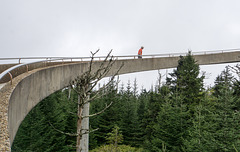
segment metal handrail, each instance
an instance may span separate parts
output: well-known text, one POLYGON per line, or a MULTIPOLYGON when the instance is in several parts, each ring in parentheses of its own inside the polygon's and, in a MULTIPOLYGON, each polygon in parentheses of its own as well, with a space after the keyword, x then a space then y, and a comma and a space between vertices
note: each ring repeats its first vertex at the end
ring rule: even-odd
MULTIPOLYGON (((43 63, 47 61, 45 60, 40 60, 42 61, 38 61, 27 63, 19 64, 9 68, 9 69, 6 70, 1 73, 0 74, 0 80, 5 76, 8 74, 9 74, 11 81, 12 83, 12 77, 13 79, 11 72, 12 71, 20 67, 26 66, 27 67, 27 71, 25 72, 28 72, 28 65, 39 63, 43 63)), ((57 58, 52 60, 51 61, 63 60, 61 59, 63 58, 57 58)))
MULTIPOLYGON (((6 70, 0 74, 0 81, 5 75, 9 74, 12 80, 11 70, 12 71, 23 66, 27 66, 27 70, 28 69, 28 65, 39 63, 49 62, 60 61, 64 62, 64 60, 71 60, 71 62, 74 60, 79 60, 83 61, 85 59, 91 59, 91 57, 23 57, 21 58, 0 58, 0 60, 19 60, 19 63, 19 64, 12 67, 6 70), (28 60, 31 59, 46 59, 44 60, 38 61, 26 63, 21 63, 20 61, 23 60, 28 60)), ((191 52, 192 55, 203 55, 210 54, 221 53, 240 50, 240 49, 230 49, 226 50, 219 50, 195 52, 191 52)), ((158 57, 171 57, 180 56, 180 55, 184 56, 188 53, 171 53, 169 54, 158 54, 144 55, 141 56, 145 57, 153 57, 151 58, 158 57)), ((115 56, 113 57, 117 59, 122 58, 134 58, 134 59, 138 57, 138 55, 126 55, 124 56, 115 56)), ((99 57, 94 57, 94 59, 98 59, 101 60, 102 58, 106 58, 106 56, 97 56, 99 57)))
MULTIPOLYGON (((91 57, 22 57, 18 58, 0 58, 0 60, 18 60, 20 65, 22 59, 23 60, 29 60, 40 59, 44 59, 48 61, 51 61, 56 59, 67 60, 78 60, 91 59, 91 57)), ((194 55, 200 55, 220 53, 235 51, 240 51, 240 48, 236 49, 231 49, 219 50, 205 51, 191 52, 193 56, 194 55)), ((170 53, 166 54, 158 54, 142 55, 144 57, 160 57, 167 56, 165 57, 170 56, 172 57, 181 55, 185 55, 188 53, 170 53)), ((136 55, 125 55, 123 56, 115 56, 113 57, 120 58, 127 58, 131 57, 135 58, 138 56, 136 55)), ((107 57, 105 56, 98 56, 96 57, 93 58, 99 59, 107 57)))

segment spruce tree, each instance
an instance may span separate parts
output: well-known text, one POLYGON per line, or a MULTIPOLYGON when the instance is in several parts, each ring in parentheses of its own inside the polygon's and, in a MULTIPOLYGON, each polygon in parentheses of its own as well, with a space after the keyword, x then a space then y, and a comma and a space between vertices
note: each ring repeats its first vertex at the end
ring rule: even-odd
POLYGON ((217 101, 215 114, 213 120, 213 121, 217 123, 217 124, 214 129, 215 130, 213 135, 215 140, 215 151, 234 151, 235 149, 240 150, 240 139, 239 125, 240 119, 240 112, 236 109, 237 105, 235 105, 239 102, 236 102, 238 97, 237 97, 233 95, 234 91, 229 87, 229 83, 225 83, 221 89, 220 88, 219 93, 217 97, 217 101))
POLYGON ((214 91, 213 95, 217 97, 220 93, 220 90, 224 88, 226 86, 230 87, 231 89, 233 86, 233 76, 230 71, 230 70, 228 66, 221 72, 220 76, 219 74, 215 80, 214 84, 215 84, 213 88, 214 90, 214 91))
POLYGON ((147 149, 153 152, 156 151, 160 151, 164 149, 168 150, 169 151, 181 151, 181 147, 183 146, 183 139, 186 137, 187 131, 189 127, 189 114, 187 108, 185 104, 181 104, 183 103, 183 98, 180 97, 182 96, 175 96, 174 98, 170 98, 166 97, 164 101, 161 105, 158 113, 157 114, 157 118, 155 122, 153 123, 152 128, 152 134, 151 134, 147 149))
MULTIPOLYGON (((157 116, 157 120, 153 124, 153 133, 150 137, 150 141, 148 149, 152 151, 159 151, 163 150, 176 151, 183 151, 184 147, 185 140, 189 137, 189 130, 193 124, 192 119, 195 113, 195 106, 198 105, 201 100, 203 88, 203 83, 204 75, 200 75, 200 68, 194 58, 190 52, 185 56, 180 56, 178 63, 177 69, 174 70, 167 79, 166 83, 171 92, 169 97, 164 99, 160 107, 160 109, 157 116)), ((164 95, 164 92, 161 93, 164 95)))
POLYGON ((163 89, 158 89, 161 90, 159 93, 154 92, 150 92, 149 95, 146 109, 144 115, 143 121, 144 133, 144 148, 148 150, 154 150, 152 149, 153 143, 155 140, 156 138, 158 141, 158 137, 155 136, 157 131, 156 132, 155 125, 160 123, 158 121, 159 112, 161 111, 161 107, 166 100, 168 100, 169 96, 169 92, 166 86, 162 86, 163 89))
POLYGON ((71 104, 66 104, 66 97, 62 91, 59 91, 46 98, 32 109, 26 117, 20 126, 15 139, 12 147, 12 151, 34 151, 38 152, 45 151, 58 151, 62 152, 75 150, 69 145, 75 143, 75 138, 69 137, 63 134, 56 130, 60 130, 65 131, 69 130, 73 133, 72 126, 72 119, 76 119, 69 113, 69 109, 72 109, 71 104), (55 125, 55 128, 51 127, 55 125))
POLYGON ((146 133, 147 135, 146 128, 148 126, 147 119, 146 120, 145 115, 147 110, 149 99, 150 95, 149 97, 149 92, 145 91, 147 90, 142 90, 142 91, 139 96, 138 100, 137 115, 138 115, 139 129, 138 140, 139 140, 138 142, 140 143, 138 143, 140 147, 142 147, 145 139, 146 133))
POLYGON ((137 104, 136 96, 134 90, 132 92, 132 89, 129 81, 127 87, 127 88, 122 97, 120 100, 120 101, 123 105, 122 104, 122 109, 120 118, 121 118, 120 128, 122 128, 122 133, 124 137, 124 139, 123 143, 126 144, 133 146, 136 146, 138 142, 139 128, 140 123, 138 121, 137 111, 137 107, 138 103, 137 104))
POLYGON ((203 73, 203 75, 200 75, 200 68, 193 56, 192 56, 190 50, 186 56, 180 56, 180 60, 179 58, 177 69, 174 69, 173 73, 168 74, 172 77, 168 77, 167 80, 167 85, 169 85, 173 92, 176 93, 181 94, 184 99, 183 98, 184 103, 188 103, 189 104, 194 103, 199 101, 199 99, 201 96, 200 92, 203 90, 203 81, 205 77, 203 73))
POLYGON ((188 128, 187 132, 187 136, 188 137, 184 138, 183 143, 182 150, 188 152, 197 151, 195 152, 210 151, 214 151, 214 145, 215 145, 213 133, 214 133, 214 127, 218 124, 212 120, 214 120, 216 108, 215 109, 216 101, 215 103, 216 98, 206 92, 204 93, 204 98, 202 98, 200 102, 194 108, 194 113, 190 120, 192 125, 188 128))
POLYGON ((107 142, 105 137, 106 135, 106 133, 111 132, 111 129, 116 125, 118 125, 120 114, 121 114, 120 109, 118 96, 117 92, 117 88, 115 88, 115 84, 112 84, 109 88, 105 90, 104 89, 102 93, 99 94, 105 94, 100 98, 96 99, 91 103, 90 108, 90 113, 95 113, 101 110, 105 107, 105 104, 110 104, 108 103, 113 102, 112 106, 108 109, 99 115, 95 117, 91 117, 90 120, 90 128, 94 128, 93 129, 99 128, 98 130, 90 134, 90 149, 93 149, 101 145, 106 144, 106 142, 107 142))

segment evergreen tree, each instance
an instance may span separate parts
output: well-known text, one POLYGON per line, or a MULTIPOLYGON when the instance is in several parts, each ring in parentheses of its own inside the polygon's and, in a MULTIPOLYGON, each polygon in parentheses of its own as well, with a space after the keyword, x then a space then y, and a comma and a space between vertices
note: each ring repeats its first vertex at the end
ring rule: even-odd
POLYGON ((220 73, 222 74, 218 75, 214 83, 215 84, 214 86, 214 90, 215 90, 213 94, 213 95, 217 97, 220 93, 219 91, 224 87, 227 86, 231 88, 233 87, 233 77, 228 66, 220 73))
POLYGON ((105 138, 106 134, 106 133, 111 132, 111 130, 115 125, 119 125, 120 118, 121 112, 121 108, 119 100, 119 96, 117 92, 117 88, 115 88, 115 84, 112 84, 108 89, 104 90, 103 90, 102 94, 106 94, 105 95, 98 99, 96 99, 91 103, 90 108, 90 113, 95 113, 99 111, 105 107, 105 103, 109 104, 109 103, 113 102, 112 106, 101 114, 95 117, 91 117, 90 120, 90 127, 94 129, 99 128, 98 130, 90 134, 90 149, 93 149, 107 142, 105 138))
POLYGON ((118 144, 122 143, 123 139, 123 135, 122 135, 119 127, 118 126, 114 126, 114 129, 113 127, 112 132, 108 133, 106 139, 107 140, 109 144, 114 145, 114 146, 117 150, 118 144))
MULTIPOLYGON (((159 151, 163 150, 176 151, 182 151, 184 148, 184 141, 188 138, 189 130, 193 124, 192 118, 195 112, 195 107, 200 101, 203 96, 202 92, 203 88, 203 83, 204 75, 200 76, 200 70, 199 66, 189 51, 185 57, 181 56, 178 62, 177 69, 173 71, 167 79, 167 84, 170 88, 171 92, 171 96, 169 96, 163 100, 160 105, 160 109, 157 113, 157 120, 151 125, 153 129, 152 134, 149 138, 147 150, 148 149, 151 151, 159 151)), ((161 93, 164 94, 164 91, 161 93)))
POLYGON ((142 91, 139 96, 138 101, 139 102, 138 106, 137 111, 139 126, 138 143, 140 145, 136 145, 142 147, 145 139, 146 134, 147 134, 146 130, 145 130, 148 125, 146 120, 145 118, 146 110, 147 112, 148 103, 150 99, 149 92, 145 91, 147 90, 142 90, 142 91))
POLYGON ((137 79, 135 78, 133 86, 133 93, 134 97, 137 97, 138 95, 138 90, 137 83, 137 79))
POLYGON ((138 104, 137 102, 136 95, 134 95, 134 91, 131 90, 130 82, 128 82, 127 89, 122 96, 122 97, 120 100, 121 103, 123 103, 122 108, 122 113, 120 117, 121 119, 120 128, 122 128, 122 133, 124 137, 124 142, 122 143, 127 144, 132 146, 136 146, 138 142, 139 130, 140 123, 138 122, 137 109, 138 104))
POLYGON ((215 114, 213 118, 213 121, 217 123, 217 124, 214 129, 216 131, 212 134, 215 140, 215 151, 235 151, 235 149, 240 150, 240 139, 239 125, 240 119, 240 112, 234 108, 236 108, 236 98, 233 94, 233 90, 229 88, 229 83, 225 83, 225 84, 219 91, 219 93, 217 99, 216 109, 215 114))
POLYGON ((181 147, 183 146, 183 139, 186 137, 187 131, 189 127, 189 114, 187 108, 185 104, 182 104, 183 100, 180 96, 176 96, 176 98, 172 98, 172 99, 165 98, 164 103, 162 103, 157 116, 157 120, 153 123, 152 134, 150 137, 150 141, 147 148, 148 150, 153 152, 156 151, 160 151, 164 149, 177 152, 177 151, 181 151, 181 147))
MULTIPOLYGON (((168 87, 164 86, 162 87, 163 89, 158 93, 154 92, 150 92, 149 95, 149 99, 147 104, 147 108, 144 114, 143 124, 144 130, 144 148, 147 149, 152 149, 153 143, 153 136, 155 136, 155 129, 154 125, 157 124, 158 124, 158 116, 161 109, 162 104, 169 98, 169 93, 167 90, 168 87)), ((157 136, 155 139, 158 138, 157 136)))
POLYGON ((214 116, 215 116, 214 112, 216 111, 215 105, 216 105, 214 101, 217 99, 206 92, 204 97, 194 108, 194 114, 190 120, 192 125, 187 131, 187 136, 184 140, 183 142, 184 146, 182 146, 182 150, 188 152, 197 151, 195 152, 210 151, 214 151, 215 140, 213 134, 215 130, 214 129, 217 124, 217 123, 213 121, 214 116))
POLYGON ((69 137, 63 134, 56 130, 64 131, 69 130, 74 131, 71 130, 72 126, 72 120, 74 119, 70 113, 68 113, 71 108, 71 104, 66 104, 66 96, 60 90, 46 98, 35 107, 31 110, 22 123, 18 131, 16 136, 12 147, 12 151, 33 151, 40 152, 44 151, 48 152, 55 151, 65 152, 74 150, 70 145, 75 142, 75 138, 69 137), (54 126, 55 128, 51 127, 54 126))
POLYGON ((188 104, 194 103, 199 101, 199 99, 201 96, 200 92, 202 91, 203 87, 203 80, 205 76, 203 75, 199 76, 200 74, 200 68, 193 56, 192 56, 190 50, 186 56, 180 56, 180 60, 179 58, 177 69, 174 70, 173 73, 170 73, 170 77, 167 78, 167 85, 169 85, 174 93, 177 93, 182 95, 184 103, 190 103, 188 104))

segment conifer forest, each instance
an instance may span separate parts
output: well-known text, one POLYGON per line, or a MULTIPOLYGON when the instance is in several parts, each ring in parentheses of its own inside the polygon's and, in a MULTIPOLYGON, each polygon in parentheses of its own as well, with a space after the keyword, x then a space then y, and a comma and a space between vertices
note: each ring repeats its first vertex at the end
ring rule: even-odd
MULTIPOLYGON (((101 91, 102 96, 94 100, 90 105, 90 114, 100 111, 112 102, 110 107, 100 114, 90 118, 90 130, 95 130, 89 134, 89 152, 179 152, 236 152, 240 151, 240 65, 228 66, 215 78, 214 86, 206 89, 203 84, 205 77, 204 72, 201 72, 199 66, 190 52, 185 56, 180 56, 177 67, 163 79, 159 73, 159 83, 148 91, 143 88, 139 88, 136 80, 124 85, 120 83, 116 86, 113 81, 110 87, 101 91)), ((77 113, 77 107, 76 103, 77 97, 76 93, 66 88, 54 93, 43 100, 28 114, 20 126, 12 146, 12 152, 72 152, 76 151, 76 137, 69 135, 76 131, 77 116, 73 113, 77 113)), ((94 96, 96 90, 92 90, 91 96, 94 96)))

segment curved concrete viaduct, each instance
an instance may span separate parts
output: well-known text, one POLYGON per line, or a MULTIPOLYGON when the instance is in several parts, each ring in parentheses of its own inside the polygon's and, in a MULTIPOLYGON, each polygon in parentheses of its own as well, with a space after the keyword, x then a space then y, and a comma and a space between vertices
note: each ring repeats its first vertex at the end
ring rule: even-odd
MULTIPOLYGON (((80 75, 88 69, 89 63, 87 62, 79 62, 75 63, 72 63, 36 69, 20 75, 14 79, 11 85, 9 81, 0 91, 0 111, 0 119, 1 123, 0 128, 0 151, 11 151, 10 147, 13 142, 14 138, 21 123, 30 110, 43 99, 56 91, 68 86, 70 81, 74 79, 80 75)), ((119 74, 123 74, 143 71, 173 68, 177 66, 177 62, 179 59, 179 57, 161 57, 157 58, 131 59, 121 60, 117 60, 108 75, 111 76, 124 62, 124 65, 119 74)), ((227 63, 239 62, 240 52, 228 52, 226 53, 221 53, 202 55, 194 55, 197 62, 200 65, 227 63)), ((93 69, 97 69, 100 65, 101 61, 94 62, 93 69)))

